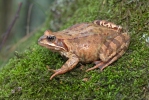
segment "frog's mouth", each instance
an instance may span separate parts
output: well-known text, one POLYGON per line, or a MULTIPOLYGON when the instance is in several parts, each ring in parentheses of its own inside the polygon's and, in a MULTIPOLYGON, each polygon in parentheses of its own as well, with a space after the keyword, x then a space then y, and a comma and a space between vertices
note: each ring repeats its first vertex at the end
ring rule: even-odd
POLYGON ((49 49, 53 51, 59 51, 64 50, 64 48, 56 45, 52 43, 44 42, 40 41, 39 43, 38 41, 38 44, 49 49))

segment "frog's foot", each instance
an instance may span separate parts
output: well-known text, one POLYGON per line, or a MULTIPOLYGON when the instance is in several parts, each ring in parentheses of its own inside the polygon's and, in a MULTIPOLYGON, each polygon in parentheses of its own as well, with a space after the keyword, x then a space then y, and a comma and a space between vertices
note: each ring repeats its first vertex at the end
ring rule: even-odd
POLYGON ((59 69, 55 70, 53 70, 54 74, 50 77, 50 80, 52 80, 52 78, 58 75, 63 74, 71 70, 76 67, 76 66, 79 61, 79 59, 74 55, 72 55, 72 57, 68 59, 66 63, 59 69))
MULTIPOLYGON (((100 68, 101 71, 109 65, 115 61, 124 54, 125 51, 121 50, 123 51, 121 51, 113 57, 106 62, 101 62, 99 61, 99 63, 98 63, 93 67, 86 70, 87 71, 93 70, 97 68, 100 68)), ((98 62, 98 61, 97 61, 97 62, 98 62)))
POLYGON ((93 70, 97 68, 99 68, 100 65, 101 67, 103 62, 100 60, 101 61, 96 61, 92 62, 96 65, 95 66, 86 70, 86 72, 93 70))
POLYGON ((103 61, 94 61, 93 63, 96 65, 102 62, 103 61))
POLYGON ((50 69, 50 68, 47 64, 46 69, 47 67, 48 71, 55 72, 55 70, 54 69, 50 69))
POLYGON ((93 63, 97 64, 96 65, 86 70, 86 72, 99 68, 100 68, 101 72, 103 69, 102 68, 105 64, 106 63, 99 61, 97 61, 93 63))
POLYGON ((55 73, 50 77, 50 80, 52 80, 55 76, 66 73, 66 72, 70 70, 66 69, 64 69, 60 68, 62 69, 53 70, 49 69, 53 72, 55 73))
POLYGON ((102 70, 107 67, 109 65, 116 60, 117 60, 117 57, 119 56, 114 56, 114 57, 106 62, 101 62, 97 64, 93 67, 86 70, 86 71, 90 71, 96 69, 96 68, 100 68, 100 71, 104 71, 102 70))

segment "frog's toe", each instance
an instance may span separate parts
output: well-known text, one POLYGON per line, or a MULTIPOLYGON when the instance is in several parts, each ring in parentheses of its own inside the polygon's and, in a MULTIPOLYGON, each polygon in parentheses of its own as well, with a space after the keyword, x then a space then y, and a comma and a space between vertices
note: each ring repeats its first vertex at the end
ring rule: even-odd
POLYGON ((100 72, 101 71, 106 67, 104 62, 98 61, 98 63, 96 63, 96 65, 86 70, 86 72, 99 68, 100 68, 100 72))
POLYGON ((63 70, 59 69, 57 70, 51 70, 55 73, 50 77, 50 81, 51 80, 56 76, 64 73, 63 70))
POLYGON ((96 65, 102 62, 100 61, 94 61, 93 63, 96 65))
POLYGON ((59 75, 55 73, 50 77, 50 81, 51 80, 57 75, 59 75))
POLYGON ((98 68, 97 64, 96 66, 90 68, 85 71, 87 72, 98 68))
POLYGON ((47 65, 46 68, 49 70, 47 71, 56 72, 54 69, 49 69, 51 68, 47 65))
POLYGON ((48 71, 56 73, 55 72, 57 71, 53 69, 48 69, 48 71))
POLYGON ((53 70, 54 73, 50 78, 51 81, 54 77, 58 75, 63 74, 69 71, 68 68, 60 68, 62 69, 53 70))
POLYGON ((104 63, 103 65, 97 67, 101 70, 99 71, 103 71, 104 68, 108 66, 107 64, 105 67, 104 63))

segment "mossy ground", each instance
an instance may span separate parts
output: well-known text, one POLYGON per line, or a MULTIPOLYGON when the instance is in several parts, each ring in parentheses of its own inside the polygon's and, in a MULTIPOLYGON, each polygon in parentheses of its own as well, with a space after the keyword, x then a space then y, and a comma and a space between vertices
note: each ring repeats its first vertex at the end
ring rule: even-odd
POLYGON ((6 98, 13 99, 59 99, 69 100, 73 99, 86 100, 86 99, 90 100, 94 99, 95 100, 132 100, 140 99, 148 100, 149 96, 149 48, 147 45, 146 39, 149 35, 149 19, 149 3, 145 0, 139 1, 129 0, 125 1, 117 0, 94 0, 94 2, 91 0, 77 0, 76 4, 78 8, 76 11, 72 12, 73 14, 68 23, 63 26, 62 29, 67 28, 67 27, 79 22, 87 22, 92 21, 96 19, 105 19, 114 22, 123 26, 128 30, 131 37, 131 42, 129 48, 125 54, 118 60, 102 72, 98 70, 91 71, 86 73, 85 70, 93 65, 89 64, 83 65, 86 67, 80 68, 79 66, 73 70, 63 75, 59 75, 52 80, 49 80, 50 75, 53 73, 47 70, 46 65, 49 65, 50 68, 55 69, 60 68, 65 61, 59 54, 53 53, 45 48, 41 47, 36 44, 30 46, 25 52, 21 53, 15 53, 15 57, 11 59, 7 65, 1 70, 0 77, 0 98, 2 99, 6 98))

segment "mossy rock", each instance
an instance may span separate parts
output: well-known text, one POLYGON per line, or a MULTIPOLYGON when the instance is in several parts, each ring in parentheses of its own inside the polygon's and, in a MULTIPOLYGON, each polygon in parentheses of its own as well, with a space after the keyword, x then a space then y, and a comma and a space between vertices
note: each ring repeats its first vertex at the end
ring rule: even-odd
MULTIPOLYGON (((54 100, 52 99, 77 100, 75 99, 84 100, 132 100, 137 100, 135 99, 144 100, 148 100, 149 96, 149 49, 147 40, 149 36, 149 19, 149 3, 145 0, 140 1, 138 0, 129 0, 125 1, 119 0, 76 0, 76 8, 73 12, 69 12, 68 15, 72 14, 72 16, 69 20, 61 29, 66 28, 76 23, 85 22, 90 22, 96 19, 105 19, 118 24, 122 25, 129 33, 131 37, 131 42, 129 48, 125 54, 119 59, 114 63, 105 69, 101 73, 98 69, 86 73, 85 70, 93 65, 89 64, 84 65, 83 69, 78 66, 78 67, 71 71, 65 74, 57 76, 53 80, 49 80, 50 75, 52 75, 52 72, 48 71, 46 67, 47 65, 53 69, 57 69, 61 67, 65 61, 58 53, 54 53, 36 44, 31 45, 30 48, 26 49, 25 52, 20 53, 16 52, 15 57, 9 60, 8 64, 1 69, 0 78, 0 98, 3 99, 7 98, 12 99, 47 99, 54 100)), ((40 35, 39 33, 33 41, 37 41, 40 35)))

